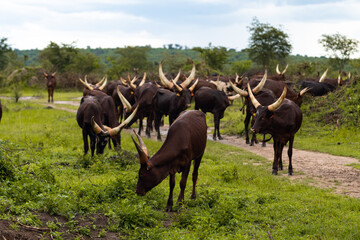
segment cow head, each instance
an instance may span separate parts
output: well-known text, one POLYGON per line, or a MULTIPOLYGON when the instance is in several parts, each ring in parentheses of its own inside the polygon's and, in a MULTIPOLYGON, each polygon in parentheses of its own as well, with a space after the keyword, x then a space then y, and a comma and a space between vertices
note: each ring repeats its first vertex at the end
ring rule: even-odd
POLYGON ((179 104, 180 105, 184 106, 188 109, 191 105, 191 98, 193 95, 193 91, 198 81, 198 79, 189 89, 186 87, 178 86, 174 80, 172 80, 173 85, 177 95, 178 96, 180 101, 179 104))
POLYGON ((150 159, 148 151, 146 146, 141 137, 137 134, 135 130, 133 130, 137 138, 139 143, 137 143, 135 139, 132 137, 132 139, 138 152, 138 155, 140 163, 139 176, 136 189, 136 193, 143 196, 144 195, 154 187, 159 184, 162 180, 163 179, 159 178, 160 174, 159 174, 157 169, 151 167, 150 159))
POLYGON ((266 129, 269 129, 272 123, 272 119, 274 116, 274 111, 279 108, 285 98, 287 90, 285 86, 282 94, 278 100, 272 104, 268 106, 263 106, 257 101, 252 92, 250 89, 250 85, 248 83, 248 91, 250 99, 252 103, 256 109, 255 120, 255 122, 251 130, 256 133, 266 133, 266 129))
POLYGON ((48 72, 44 72, 44 75, 48 83, 51 82, 55 81, 55 78, 56 72, 55 72, 51 74, 46 73, 48 72))
POLYGON ((137 107, 130 116, 118 126, 114 128, 111 128, 107 126, 102 126, 106 129, 105 130, 98 125, 95 120, 94 116, 92 116, 91 121, 92 128, 97 137, 97 145, 96 143, 97 149, 97 153, 102 154, 106 145, 106 144, 109 140, 110 137, 113 138, 117 135, 120 134, 121 130, 130 122, 135 115, 137 111, 137 107))

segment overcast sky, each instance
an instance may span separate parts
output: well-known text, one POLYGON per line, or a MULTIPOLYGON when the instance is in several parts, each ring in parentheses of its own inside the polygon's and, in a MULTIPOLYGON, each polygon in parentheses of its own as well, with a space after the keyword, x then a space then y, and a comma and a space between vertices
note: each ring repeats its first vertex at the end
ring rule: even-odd
POLYGON ((150 45, 154 47, 162 47, 167 44, 174 43, 190 47, 207 47, 211 41, 212 46, 221 46, 240 50, 247 47, 250 35, 247 28, 256 16, 261 23, 268 23, 273 26, 279 27, 288 34, 293 47, 292 54, 298 54, 312 56, 322 56, 326 55, 322 47, 318 42, 322 34, 332 34, 339 33, 353 39, 360 40, 360 1, 352 0, 339 1, 333 0, 272 0, 268 1, 256 0, 0 0, 0 38, 6 37, 12 48, 23 49, 45 48, 50 42, 70 44, 74 42, 77 47, 84 48, 88 46, 92 48, 100 47, 107 48, 150 45))

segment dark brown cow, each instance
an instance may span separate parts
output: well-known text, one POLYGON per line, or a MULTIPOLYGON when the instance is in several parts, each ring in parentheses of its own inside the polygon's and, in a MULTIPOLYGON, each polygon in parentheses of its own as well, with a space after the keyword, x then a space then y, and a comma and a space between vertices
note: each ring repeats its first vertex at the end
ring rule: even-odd
POLYGON ((288 154, 289 159, 288 174, 293 175, 292 158, 292 151, 295 133, 300 129, 302 122, 302 112, 299 106, 292 101, 285 98, 287 89, 285 86, 283 92, 279 99, 274 103, 267 106, 263 106, 257 101, 252 92, 248 84, 248 90, 250 98, 256 110, 255 121, 251 131, 256 133, 271 134, 273 138, 274 157, 272 174, 277 175, 278 169, 283 170, 282 159, 282 154, 283 148, 289 141, 288 154))
POLYGON ((154 118, 153 103, 153 98, 156 93, 158 88, 155 84, 151 83, 145 83, 140 87, 135 88, 135 103, 132 105, 128 102, 122 94, 118 91, 119 96, 123 104, 126 109, 126 116, 130 114, 135 108, 139 108, 138 112, 129 124, 130 127, 136 120, 140 120, 138 133, 140 136, 143 126, 142 119, 147 118, 146 134, 149 138, 151 133, 154 118))
POLYGON ((56 72, 52 73, 53 74, 49 74, 45 72, 44 71, 44 75, 47 81, 46 86, 47 84, 48 94, 48 102, 53 102, 53 97, 54 91, 56 87, 56 81, 55 76, 56 72))
POLYGON ((101 128, 104 129, 104 127, 102 123, 104 118, 102 113, 102 109, 100 104, 96 98, 92 96, 86 96, 82 98, 80 106, 77 112, 77 117, 76 117, 78 124, 82 129, 83 140, 84 144, 84 155, 87 154, 89 148, 88 143, 88 136, 90 139, 91 156, 94 156, 94 152, 96 147, 96 154, 102 154, 106 145, 109 140, 109 136, 105 136, 101 134, 96 134, 93 130, 91 123, 92 116, 95 116, 95 121, 99 123, 101 128))
POLYGON ((213 89, 207 87, 203 87, 196 91, 194 95, 195 101, 195 109, 197 110, 201 109, 204 113, 209 112, 211 112, 214 116, 214 128, 213 139, 216 140, 216 136, 217 136, 219 140, 223 139, 220 134, 219 127, 220 129, 220 119, 224 118, 224 113, 226 109, 229 105, 229 100, 227 96, 226 96, 224 92, 213 89))
POLYGON ((207 138, 207 128, 205 114, 199 111, 191 110, 182 113, 174 122, 169 129, 166 139, 160 149, 150 158, 146 147, 140 136, 134 131, 138 138, 139 144, 132 138, 139 154, 140 165, 139 173, 139 177, 136 189, 137 195, 144 195, 153 188, 163 181, 170 174, 170 190, 169 197, 167 202, 166 211, 172 211, 173 201, 173 191, 175 184, 175 173, 182 172, 180 184, 180 193, 177 202, 180 205, 184 200, 184 194, 187 178, 189 173, 192 160, 194 160, 194 166, 192 178, 193 186, 191 198, 195 200, 196 196, 195 190, 198 174, 198 169, 205 150, 207 138))

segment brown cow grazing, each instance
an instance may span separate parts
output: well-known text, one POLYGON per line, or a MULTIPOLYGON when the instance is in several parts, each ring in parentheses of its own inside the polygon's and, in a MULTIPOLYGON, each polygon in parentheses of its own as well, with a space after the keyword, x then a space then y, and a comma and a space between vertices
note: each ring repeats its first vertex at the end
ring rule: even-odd
POLYGON ((300 129, 302 122, 302 112, 299 106, 292 101, 287 99, 285 99, 287 88, 285 87, 281 96, 275 103, 267 106, 262 106, 254 96, 248 83, 248 90, 251 101, 256 109, 255 121, 251 130, 256 133, 271 134, 273 138, 274 157, 272 174, 277 176, 278 169, 283 170, 282 159, 282 151, 284 146, 289 142, 288 153, 289 161, 288 172, 289 176, 293 174, 292 161, 292 151, 295 133, 300 129))
POLYGON ((196 195, 195 191, 198 174, 198 169, 205 150, 207 138, 207 128, 205 114, 199 111, 191 110, 182 113, 174 122, 169 129, 166 139, 160 149, 150 158, 146 147, 140 136, 135 133, 138 139, 139 144, 132 138, 139 154, 140 165, 139 174, 139 178, 137 183, 136 192, 139 195, 144 195, 153 188, 159 184, 170 174, 170 192, 165 211, 172 211, 173 201, 173 191, 175 184, 175 173, 182 172, 180 184, 180 193, 177 202, 180 205, 183 201, 187 178, 190 171, 191 161, 194 160, 194 166, 192 178, 193 184, 191 199, 195 199, 196 195))
POLYGON ((44 75, 47 81, 46 86, 47 84, 48 94, 48 102, 53 102, 53 97, 54 91, 56 87, 56 81, 55 76, 56 72, 52 73, 53 74, 49 74, 45 72, 44 71, 44 75))

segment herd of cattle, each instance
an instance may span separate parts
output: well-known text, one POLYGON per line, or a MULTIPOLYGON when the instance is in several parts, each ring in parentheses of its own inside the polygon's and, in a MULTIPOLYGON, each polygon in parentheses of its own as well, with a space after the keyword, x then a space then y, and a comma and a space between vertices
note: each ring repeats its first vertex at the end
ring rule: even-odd
MULTIPOLYGON (((220 121, 224 116, 225 111, 232 101, 238 98, 243 98, 246 115, 244 120, 245 128, 246 143, 252 145, 257 142, 256 133, 264 134, 263 145, 272 138, 274 147, 274 158, 272 170, 272 174, 276 175, 278 171, 283 169, 282 158, 282 152, 285 145, 289 142, 288 155, 289 159, 288 174, 293 175, 292 162, 292 148, 296 132, 300 129, 302 121, 302 113, 300 109, 304 94, 310 94, 314 96, 320 96, 334 90, 339 86, 345 83, 341 78, 335 79, 326 78, 327 69, 319 79, 310 79, 296 83, 300 92, 295 92, 285 78, 286 67, 281 73, 276 66, 276 74, 268 77, 267 72, 250 76, 215 77, 208 79, 195 79, 196 73, 195 63, 187 77, 179 72, 176 76, 171 77, 163 73, 162 62, 159 66, 159 81, 148 81, 145 72, 143 78, 123 79, 108 82, 106 77, 94 85, 88 82, 86 76, 84 80, 79 79, 84 86, 82 99, 76 117, 78 124, 82 129, 85 155, 89 149, 88 137, 90 144, 91 155, 103 153, 107 144, 121 147, 121 130, 138 121, 139 125, 138 131, 134 133, 137 139, 132 138, 138 152, 140 163, 139 177, 136 192, 142 196, 170 175, 170 192, 166 210, 171 212, 173 203, 173 190, 175 183, 175 172, 182 172, 180 184, 181 191, 178 200, 180 204, 183 200, 186 183, 192 160, 194 160, 192 199, 196 197, 195 190, 199 166, 206 146, 207 132, 205 113, 209 112, 213 114, 214 120, 213 140, 222 139, 220 132, 220 121), (164 116, 169 116, 169 128, 165 141, 159 150, 151 158, 143 141, 140 136, 143 129, 143 121, 146 117, 146 133, 149 138, 154 125, 158 139, 161 140, 160 130, 164 116), (195 110, 184 111, 191 106, 192 99, 195 103, 195 110), (249 132, 249 125, 251 125, 252 136, 250 141, 249 132), (270 134, 271 138, 266 140, 265 134, 270 134)), ((55 73, 50 74, 44 73, 47 80, 48 94, 48 102, 53 102, 53 94, 56 86, 55 73)), ((0 121, 2 114, 0 101, 0 121)))

